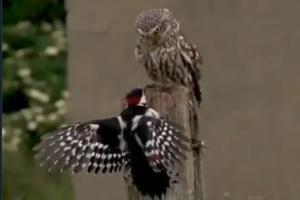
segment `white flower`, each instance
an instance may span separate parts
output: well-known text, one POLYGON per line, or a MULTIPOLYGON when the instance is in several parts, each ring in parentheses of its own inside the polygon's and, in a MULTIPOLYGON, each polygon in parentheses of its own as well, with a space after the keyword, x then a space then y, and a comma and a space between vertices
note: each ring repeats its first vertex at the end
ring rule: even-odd
POLYGON ((31 75, 31 71, 30 68, 23 68, 18 70, 18 74, 21 78, 25 78, 30 76, 31 75))
POLYGON ((16 51, 15 56, 18 58, 22 58, 26 55, 26 51, 24 49, 20 49, 16 51))
POLYGON ((32 119, 33 115, 34 114, 30 111, 32 110, 27 109, 23 109, 22 111, 21 109, 21 114, 24 116, 27 121, 30 121, 32 119))
POLYGON ((26 29, 31 26, 31 25, 30 21, 21 21, 16 25, 17 29, 21 29, 20 30, 26 29))
POLYGON ((4 138, 7 134, 6 130, 3 126, 2 128, 2 137, 4 138))
POLYGON ((56 45, 59 49, 64 50, 66 49, 67 40, 66 39, 65 32, 62 28, 61 30, 57 30, 53 31, 52 36, 53 39, 56 45))
POLYGON ((45 50, 45 55, 50 56, 57 56, 59 52, 59 49, 57 47, 53 46, 48 46, 45 50))
POLYGON ((58 40, 62 39, 63 38, 64 40, 65 36, 64 38, 65 34, 64 30, 55 30, 54 32, 53 30, 52 37, 53 39, 58 40))
POLYGON ((40 106, 35 106, 31 108, 32 112, 36 114, 39 114, 43 112, 43 108, 40 106))
POLYGON ((67 109, 65 108, 62 108, 58 109, 57 113, 61 115, 65 115, 67 111, 67 109))
POLYGON ((66 104, 65 101, 61 99, 61 100, 56 101, 55 104, 55 105, 58 109, 63 108, 67 105, 66 104))
POLYGON ((57 119, 58 115, 55 113, 51 113, 50 115, 49 113, 48 119, 51 121, 55 121, 57 119))
POLYGON ((36 116, 36 121, 39 122, 44 122, 45 120, 45 116, 40 114, 36 116))
POLYGON ((2 45, 2 50, 3 52, 8 50, 9 49, 9 45, 7 43, 3 42, 2 45))
POLYGON ((53 28, 53 27, 50 23, 44 22, 41 24, 41 30, 45 32, 50 32, 53 28))
POLYGON ((69 91, 65 90, 62 92, 63 99, 64 97, 65 99, 69 98, 70 94, 69 95, 69 91))
POLYGON ((28 95, 34 99, 41 102, 42 103, 48 103, 50 99, 48 95, 49 94, 47 94, 35 89, 32 89, 28 90, 28 95))
POLYGON ((37 123, 35 121, 31 121, 27 124, 27 128, 31 131, 33 131, 37 129, 37 123))

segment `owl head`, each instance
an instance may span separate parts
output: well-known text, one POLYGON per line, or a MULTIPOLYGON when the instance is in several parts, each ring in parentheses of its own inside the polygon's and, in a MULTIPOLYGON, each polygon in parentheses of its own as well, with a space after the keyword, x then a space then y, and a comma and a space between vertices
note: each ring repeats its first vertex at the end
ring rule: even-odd
POLYGON ((149 45, 158 45, 162 43, 171 35, 173 35, 179 32, 179 23, 173 15, 168 9, 164 8, 159 8, 157 9, 151 9, 141 12, 136 18, 135 23, 135 27, 137 31, 141 38, 145 40, 149 45))

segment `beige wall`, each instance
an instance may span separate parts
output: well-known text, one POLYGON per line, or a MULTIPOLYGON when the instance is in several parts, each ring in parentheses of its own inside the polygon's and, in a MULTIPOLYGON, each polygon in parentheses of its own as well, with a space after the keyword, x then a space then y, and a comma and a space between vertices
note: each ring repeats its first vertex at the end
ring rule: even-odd
MULTIPOLYGON (((163 6, 170 8, 181 22, 185 33, 200 49, 204 57, 203 76, 202 80, 204 99, 201 110, 202 118, 201 134, 209 146, 204 158, 205 164, 206 192, 209 200, 300 200, 300 87, 300 0, 176 0, 153 1, 145 0, 118 1, 106 0, 68 0, 69 80, 71 92, 71 118, 76 121, 115 115, 120 109, 120 96, 131 87, 145 84, 149 81, 142 67, 138 66, 133 57, 133 50, 135 42, 135 32, 133 28, 133 21, 137 13, 143 9, 163 6)), ((87 175, 84 173, 74 177, 78 200, 88 200, 123 199, 124 191, 120 176, 87 175)))

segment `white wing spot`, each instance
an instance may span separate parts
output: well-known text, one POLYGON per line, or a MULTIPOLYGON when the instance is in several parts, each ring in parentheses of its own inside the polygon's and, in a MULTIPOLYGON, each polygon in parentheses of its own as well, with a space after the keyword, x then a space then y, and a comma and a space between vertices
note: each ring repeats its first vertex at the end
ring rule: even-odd
POLYGON ((95 130, 99 128, 99 125, 97 124, 91 124, 89 125, 91 129, 95 130))
POLYGON ((71 152, 73 156, 76 154, 76 149, 72 149, 72 152, 71 152))
POLYGON ((58 152, 60 148, 58 148, 53 152, 54 154, 58 152))
POLYGON ((106 154, 102 154, 101 156, 101 160, 102 158, 103 160, 107 157, 106 154))
POLYGON ((98 159, 100 158, 100 154, 98 152, 95 157, 98 159))
POLYGON ((68 151, 72 148, 70 146, 66 146, 64 149, 64 151, 68 151))

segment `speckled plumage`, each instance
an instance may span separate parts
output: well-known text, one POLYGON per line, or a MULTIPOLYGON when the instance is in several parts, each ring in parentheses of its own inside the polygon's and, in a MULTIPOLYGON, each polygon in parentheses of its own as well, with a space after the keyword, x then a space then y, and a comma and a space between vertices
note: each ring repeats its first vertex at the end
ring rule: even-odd
POLYGON ((180 33, 180 25, 178 21, 168 9, 152 9, 144 11, 138 15, 135 22, 135 26, 139 34, 135 51, 136 58, 145 68, 150 78, 156 82, 165 85, 181 85, 190 88, 194 95, 199 104, 201 101, 201 93, 199 84, 200 74, 200 66, 202 62, 201 57, 196 48, 196 47, 187 42, 185 38, 180 33))

